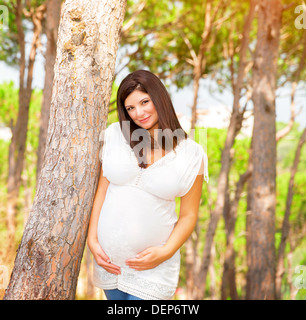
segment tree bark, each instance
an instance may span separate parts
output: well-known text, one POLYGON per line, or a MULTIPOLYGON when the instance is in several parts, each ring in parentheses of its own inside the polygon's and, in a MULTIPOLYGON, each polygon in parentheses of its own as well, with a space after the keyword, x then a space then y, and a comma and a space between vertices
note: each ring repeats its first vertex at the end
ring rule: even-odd
MULTIPOLYGON (((251 173, 247 183, 247 198, 246 219, 246 254, 247 266, 250 266, 251 262, 250 253, 250 234, 251 222, 252 194, 252 184, 253 176, 252 178, 253 166, 253 159, 252 155, 253 151, 253 141, 254 133, 253 131, 251 142, 249 155, 248 166, 248 167, 251 173)), ((247 300, 250 296, 250 270, 248 269, 246 273, 245 297, 247 300)), ((254 127, 253 130, 254 131, 254 127)))
MULTIPOLYGON (((276 144, 289 133, 293 127, 297 114, 295 111, 295 95, 297 84, 300 79, 300 75, 305 63, 306 51, 306 35, 303 38, 303 50, 299 65, 297 69, 294 74, 292 81, 291 100, 291 106, 290 104, 291 112, 291 116, 289 122, 287 126, 276 133, 276 144)), ((251 198, 252 190, 252 184, 252 175, 248 182, 248 190, 247 192, 248 196, 247 203, 246 226, 246 243, 247 247, 246 251, 247 255, 247 265, 250 266, 251 262, 249 255, 250 250, 249 247, 250 241, 249 237, 250 231, 250 216, 252 206, 251 204, 252 196, 251 198)), ((250 286, 249 271, 247 272, 246 291, 246 300, 250 295, 250 286)), ((252 157, 250 152, 249 165, 252 161, 252 157)), ((278 299, 277 286, 276 288, 276 294, 278 299)), ((278 285, 276 281, 276 286, 278 285)), ((289 281, 289 275, 288 278, 289 281)))
POLYGON ((300 138, 296 152, 293 165, 291 169, 290 179, 289 184, 287 197, 285 214, 282 226, 282 235, 280 244, 278 252, 277 264, 276 279, 276 298, 281 300, 281 287, 283 275, 285 271, 284 264, 285 248, 289 233, 290 228, 289 219, 294 192, 294 181, 295 175, 297 171, 301 152, 303 145, 306 141, 306 128, 305 128, 300 138))
POLYGON ((42 167, 43 159, 46 143, 47 136, 51 102, 52 94, 52 87, 54 76, 54 67, 56 56, 56 50, 58 34, 58 30, 60 18, 61 6, 62 0, 47 0, 46 5, 46 27, 47 45, 45 57, 45 78, 42 104, 40 122, 40 126, 39 141, 37 153, 37 160, 36 181, 38 182, 40 172, 42 167))
POLYGON ((186 254, 185 252, 185 257, 186 277, 186 290, 187 300, 191 300, 193 296, 194 280, 194 267, 195 263, 194 256, 194 249, 192 236, 190 236, 187 240, 185 244, 186 254))
POLYGON ((64 3, 60 26, 50 116, 45 156, 32 209, 17 254, 14 267, 4 299, 74 299, 81 260, 85 244, 89 219, 100 171, 99 154, 99 135, 106 125, 120 31, 124 17, 126 0, 68 0, 64 3))
POLYGON ((282 13, 282 6, 280 0, 263 0, 259 2, 257 43, 255 53, 255 61, 253 69, 253 93, 252 98, 254 106, 253 157, 252 188, 252 208, 250 220, 250 232, 249 236, 250 242, 249 289, 249 299, 256 300, 270 299, 275 299, 275 255, 274 238, 275 234, 276 174, 276 162, 275 97, 277 70, 277 62, 282 13))

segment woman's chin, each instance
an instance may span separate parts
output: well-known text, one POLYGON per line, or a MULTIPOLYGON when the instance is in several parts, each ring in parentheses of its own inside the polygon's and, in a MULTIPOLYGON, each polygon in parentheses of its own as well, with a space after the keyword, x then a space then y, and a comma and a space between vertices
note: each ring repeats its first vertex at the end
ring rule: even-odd
POLYGON ((138 125, 142 128, 148 130, 153 126, 152 124, 148 122, 149 123, 143 123, 139 122, 138 125))

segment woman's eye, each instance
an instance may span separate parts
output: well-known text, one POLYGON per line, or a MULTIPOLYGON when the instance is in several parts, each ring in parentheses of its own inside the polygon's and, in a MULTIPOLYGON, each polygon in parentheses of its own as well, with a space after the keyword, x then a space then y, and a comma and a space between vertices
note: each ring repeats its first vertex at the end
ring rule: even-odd
POLYGON ((149 100, 145 100, 141 103, 144 104, 145 104, 149 102, 149 100))

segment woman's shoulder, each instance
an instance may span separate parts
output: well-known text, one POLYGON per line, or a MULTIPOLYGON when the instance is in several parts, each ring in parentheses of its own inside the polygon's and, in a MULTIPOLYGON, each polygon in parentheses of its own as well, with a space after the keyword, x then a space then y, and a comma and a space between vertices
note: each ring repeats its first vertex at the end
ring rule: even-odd
POLYGON ((120 128, 120 122, 118 121, 116 122, 110 123, 107 127, 107 129, 113 130, 111 129, 116 129, 120 128))
POLYGON ((183 165, 188 167, 189 169, 187 171, 189 170, 197 174, 198 174, 201 163, 204 161, 204 178, 207 183, 209 179, 208 172, 208 161, 207 154, 202 145, 194 140, 188 137, 185 142, 184 147, 183 157, 184 161, 183 160, 183 165))
POLYGON ((179 144, 179 147, 181 144, 182 149, 188 153, 189 154, 200 153, 201 155, 204 151, 203 147, 197 142, 192 139, 188 137, 187 138, 179 144))
POLYGON ((104 141, 108 135, 110 137, 112 136, 114 131, 118 131, 119 128, 120 130, 120 125, 119 121, 117 122, 115 122, 108 124, 106 128, 102 130, 101 131, 99 137, 99 141, 104 141))

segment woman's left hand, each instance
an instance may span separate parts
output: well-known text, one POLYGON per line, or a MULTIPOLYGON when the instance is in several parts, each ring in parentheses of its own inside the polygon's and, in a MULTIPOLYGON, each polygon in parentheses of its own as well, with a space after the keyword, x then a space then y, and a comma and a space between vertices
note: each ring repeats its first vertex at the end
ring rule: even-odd
POLYGON ((126 263, 129 267, 138 271, 141 271, 150 269, 154 268, 163 262, 168 259, 168 254, 167 250, 163 247, 150 247, 136 255, 136 258, 127 260, 126 263))

